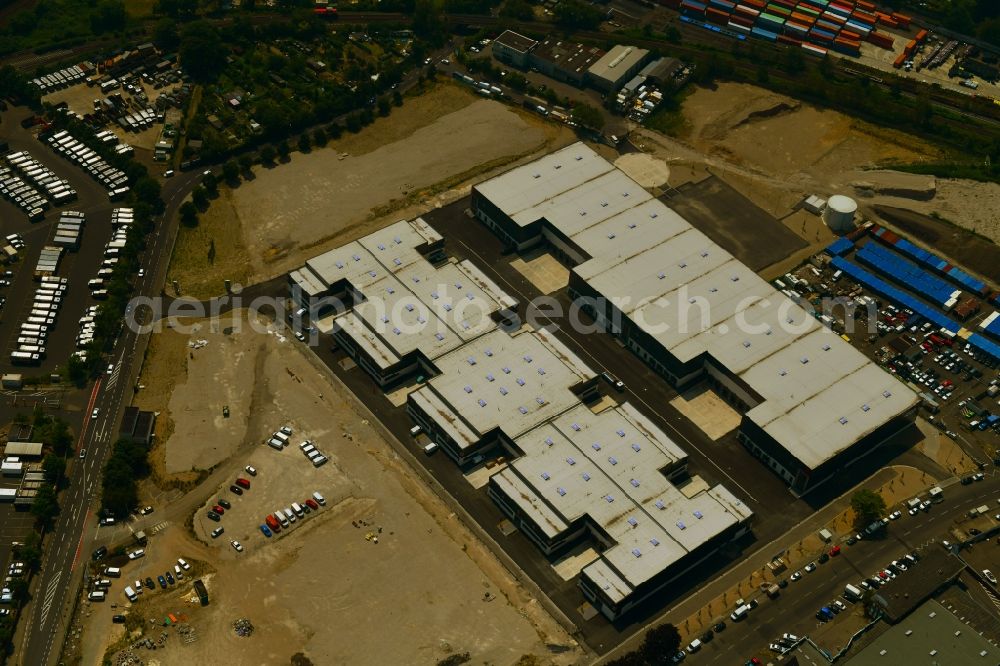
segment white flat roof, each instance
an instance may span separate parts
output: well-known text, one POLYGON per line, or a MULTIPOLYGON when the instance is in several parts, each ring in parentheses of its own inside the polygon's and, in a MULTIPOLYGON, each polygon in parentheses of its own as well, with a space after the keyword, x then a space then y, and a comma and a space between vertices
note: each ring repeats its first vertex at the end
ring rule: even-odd
POLYGON ((611 585, 624 596, 727 528, 751 517, 750 508, 735 498, 722 502, 710 491, 702 491, 689 499, 659 471, 685 464, 687 456, 667 435, 627 403, 595 414, 589 407, 581 404, 514 440, 524 454, 513 461, 496 478, 504 491, 551 538, 586 519, 597 526, 616 544, 602 551, 601 558, 584 570, 602 589, 613 571, 621 582, 611 585))
POLYGON ((496 327, 491 314, 517 303, 469 261, 450 262, 435 266, 429 263, 417 248, 442 238, 421 219, 402 221, 312 259, 302 268, 289 274, 298 284, 310 286, 307 292, 314 297, 339 281, 346 280, 364 299, 333 320, 380 369, 389 368, 417 349, 431 360, 496 327))
POLYGON ((434 409, 427 413, 448 430, 456 420, 477 436, 469 444, 476 443, 492 431, 500 428, 511 440, 577 404, 577 398, 570 388, 597 376, 576 355, 548 333, 524 328, 510 335, 501 330, 495 330, 466 343, 460 348, 437 359, 435 363, 440 372, 412 395, 429 394, 423 404, 433 405, 434 409))
POLYGON ((763 401, 746 415, 810 469, 840 453, 872 430, 917 405, 917 396, 796 305, 659 200, 653 199, 634 181, 580 142, 476 186, 477 190, 522 227, 544 218, 591 257, 572 270, 599 295, 614 301, 620 310, 682 363, 707 354, 730 373, 741 378, 763 401), (795 383, 777 373, 792 361, 803 366, 795 383), (814 363, 800 364, 802 357, 815 358, 814 363))

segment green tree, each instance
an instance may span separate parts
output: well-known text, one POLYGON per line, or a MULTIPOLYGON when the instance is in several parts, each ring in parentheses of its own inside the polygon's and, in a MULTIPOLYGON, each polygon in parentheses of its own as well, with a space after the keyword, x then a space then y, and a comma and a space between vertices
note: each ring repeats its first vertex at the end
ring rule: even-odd
POLYGON ((668 622, 647 631, 643 643, 639 649, 639 654, 647 663, 656 665, 672 663, 672 658, 677 652, 681 642, 681 637, 676 627, 668 622))
POLYGON ((202 185, 210 196, 214 196, 218 194, 218 180, 212 171, 207 171, 202 178, 202 185))
POLYGON ((226 62, 227 49, 217 30, 207 21, 200 20, 188 24, 182 29, 179 51, 180 63, 195 81, 201 83, 214 82, 225 66, 226 62))
POLYGON ((57 487, 60 487, 64 478, 66 466, 66 461, 65 457, 52 454, 47 454, 42 461, 42 468, 45 475, 46 479, 57 487))
POLYGON ((170 18, 164 18, 157 22, 154 31, 153 40, 163 51, 172 51, 177 48, 180 42, 180 37, 177 26, 176 21, 170 18))
POLYGON ((263 164, 273 164, 277 154, 277 152, 272 144, 266 144, 260 148, 259 154, 263 164))
POLYGON ((507 0, 502 7, 500 11, 500 16, 511 18, 522 21, 531 21, 534 17, 533 7, 525 0, 507 0))
POLYGON ((420 37, 434 44, 439 43, 446 32, 441 16, 441 8, 437 0, 415 0, 413 7, 413 15, 412 26, 415 33, 420 37))
POLYGON ((52 522, 59 512, 59 508, 55 490, 51 483, 44 483, 39 487, 36 495, 31 507, 31 513, 35 517, 38 524, 44 527, 50 526, 52 522))
POLYGON ((223 175, 226 181, 230 183, 234 183, 238 181, 240 174, 240 168, 238 162, 234 159, 231 158, 224 163, 223 168, 223 175))
POLYGON ((863 527, 884 516, 887 508, 884 500, 880 494, 874 491, 867 489, 862 489, 853 494, 851 500, 851 506, 855 514, 855 525, 859 527, 863 527))
POLYGON ((95 11, 91 16, 91 30, 98 35, 107 32, 119 31, 125 28, 127 16, 124 4, 122 0, 100 0, 95 11))
POLYGON ((25 563, 25 567, 29 572, 37 569, 41 562, 41 557, 42 553, 40 536, 37 532, 31 531, 24 540, 24 545, 17 548, 15 554, 17 558, 25 563))
POLYGON ((380 116, 387 116, 391 109, 391 103, 388 98, 383 96, 378 98, 377 102, 377 106, 378 112, 380 116))
POLYGON ((242 172, 246 174, 251 174, 254 160, 251 154, 247 153, 243 153, 238 159, 239 166, 242 172))
POLYGON ((192 191, 192 201, 199 210, 203 210, 208 207, 209 203, 208 195, 206 189, 202 186, 196 186, 192 191))
POLYGON ((337 122, 332 124, 327 127, 327 132, 331 140, 335 140, 340 139, 343 133, 343 129, 337 122))
POLYGON ((313 143, 318 147, 322 147, 326 145, 328 140, 327 134, 323 128, 319 126, 313 133, 313 143))
POLYGON ((70 356, 65 369, 67 381, 79 387, 84 385, 89 375, 87 365, 79 356, 70 356))
POLYGON ((761 84, 765 84, 769 82, 769 70, 766 64, 762 63, 758 65, 756 75, 757 82, 761 84))
POLYGON ((299 151, 304 153, 309 152, 311 146, 311 142, 308 133, 303 132, 303 133, 299 135, 298 141, 297 143, 299 151))
POLYGON ((399 107, 403 105, 403 98, 401 94, 398 89, 393 91, 392 95, 393 105, 399 107))
POLYGON ((287 140, 282 140, 277 144, 276 149, 280 159, 284 161, 288 160, 290 153, 290 147, 287 140))
POLYGON ((191 228, 198 226, 199 221, 198 214, 198 210, 192 202, 184 202, 179 209, 181 223, 185 226, 191 228))
POLYGON ((577 0, 561 0, 554 10, 556 22, 560 25, 568 28, 597 29, 604 17, 601 10, 577 0))
POLYGON ((593 130, 599 132, 603 129, 605 122, 604 117, 600 110, 590 105, 583 103, 578 103, 572 110, 571 116, 574 122, 578 123, 579 125, 593 130))

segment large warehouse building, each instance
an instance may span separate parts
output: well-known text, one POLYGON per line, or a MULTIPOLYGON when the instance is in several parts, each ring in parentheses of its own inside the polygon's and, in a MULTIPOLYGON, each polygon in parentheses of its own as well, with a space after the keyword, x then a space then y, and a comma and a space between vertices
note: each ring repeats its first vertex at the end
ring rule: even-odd
POLYGON ((466 468, 483 462, 486 456, 502 454, 511 461, 496 467, 486 490, 495 503, 546 556, 554 559, 583 542, 590 542, 598 554, 582 567, 578 581, 586 597, 609 619, 617 618, 750 529, 751 509, 722 486, 712 487, 688 473, 687 455, 660 429, 630 405, 601 400, 599 375, 551 334, 525 326, 508 331, 500 314, 515 302, 467 262, 454 263, 445 256, 442 238, 421 220, 398 223, 315 258, 289 275, 289 286, 301 305, 318 308, 325 298, 338 298, 330 329, 343 349, 384 388, 421 374, 427 381, 408 394, 406 408, 413 420, 457 463, 466 468))
POLYGON ((687 480, 687 456, 661 430, 626 403, 598 411, 598 375, 550 334, 525 327, 511 334, 501 330, 490 332, 436 360, 439 374, 408 396, 407 409, 414 420, 459 463, 481 461, 487 451, 504 451, 513 461, 490 477, 488 492, 501 509, 548 556, 558 556, 586 539, 594 543, 601 555, 582 569, 578 582, 586 597, 610 619, 617 618, 729 542, 748 533, 751 510, 722 486, 710 488, 699 480, 687 484, 683 493, 672 481, 687 480))
POLYGON ((570 293, 628 347, 679 389, 704 380, 744 414, 738 437, 747 448, 790 484, 792 491, 801 495, 856 459, 869 453, 913 419, 918 402, 916 395, 827 328, 587 146, 578 143, 474 187, 472 205, 475 215, 507 244, 521 250, 543 242, 571 269, 570 293))

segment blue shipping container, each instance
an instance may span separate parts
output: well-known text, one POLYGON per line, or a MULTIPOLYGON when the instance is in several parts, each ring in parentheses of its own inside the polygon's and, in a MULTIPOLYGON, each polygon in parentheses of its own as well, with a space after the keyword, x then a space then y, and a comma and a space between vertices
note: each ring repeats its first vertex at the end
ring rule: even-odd
POLYGON ((776 41, 778 35, 773 32, 768 31, 758 27, 754 27, 751 31, 751 35, 770 41, 776 41))

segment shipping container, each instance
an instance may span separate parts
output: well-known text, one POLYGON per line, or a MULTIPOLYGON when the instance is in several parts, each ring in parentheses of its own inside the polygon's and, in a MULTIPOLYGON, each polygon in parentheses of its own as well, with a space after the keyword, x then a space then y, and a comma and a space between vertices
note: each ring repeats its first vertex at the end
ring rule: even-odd
POLYGON ((705 16, 707 20, 718 25, 727 25, 729 18, 729 14, 713 7, 707 7, 705 16))
POLYGON ((814 27, 810 32, 810 36, 817 40, 821 40, 827 42, 832 42, 835 36, 834 33, 824 30, 820 28, 814 27))
POLYGON ((805 42, 803 42, 801 46, 806 53, 820 57, 823 57, 827 55, 827 50, 821 47, 816 46, 805 42))
POLYGON ((751 31, 751 35, 768 41, 775 42, 777 38, 777 34, 768 30, 758 27, 754 27, 751 31))
POLYGON ((919 43, 924 41, 926 38, 928 33, 926 29, 922 29, 916 34, 915 41, 919 43))
POLYGON ((897 69, 901 68, 907 59, 907 55, 904 53, 900 53, 895 60, 892 66, 897 69))
POLYGON ((867 41, 877 46, 892 51, 894 44, 893 38, 886 33, 878 32, 873 31, 867 35, 867 41))
POLYGON ((815 17, 805 14, 796 11, 792 13, 790 19, 797 23, 802 24, 807 26, 811 26, 815 21, 815 17))
POLYGON ((743 25, 738 23, 736 23, 732 20, 738 17, 731 17, 731 19, 727 25, 727 27, 741 33, 746 34, 750 34, 751 28, 752 26, 743 25))
POLYGON ((777 41, 780 43, 792 46, 801 46, 803 40, 783 34, 778 36, 777 41))
POLYGON ((894 20, 903 28, 908 28, 912 20, 909 16, 894 11, 891 15, 894 20))
POLYGON ((743 32, 748 32, 750 28, 752 28, 754 24, 752 19, 744 16, 734 15, 729 16, 729 23, 738 25, 743 28, 747 30, 743 32))
POLYGON ((752 19, 756 19, 759 15, 759 10, 749 6, 742 4, 736 6, 736 12, 734 12, 734 16, 737 14, 742 15, 748 17, 752 19))

